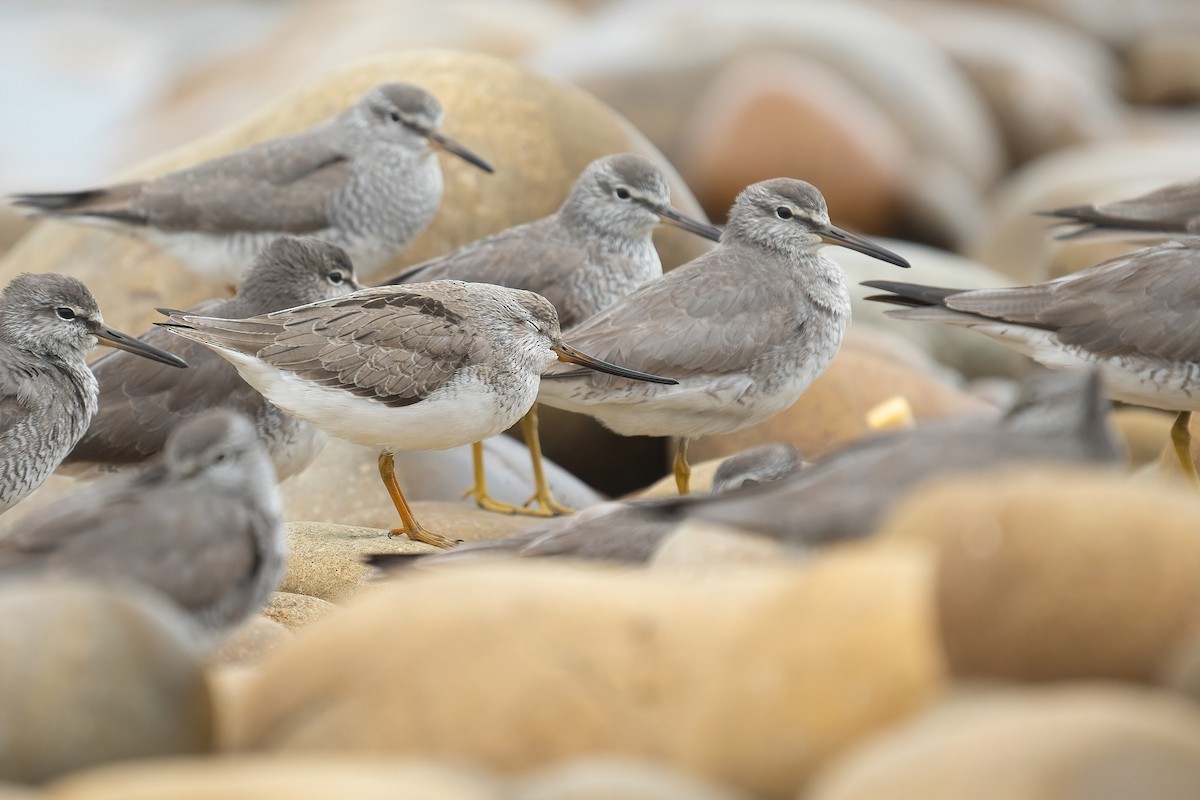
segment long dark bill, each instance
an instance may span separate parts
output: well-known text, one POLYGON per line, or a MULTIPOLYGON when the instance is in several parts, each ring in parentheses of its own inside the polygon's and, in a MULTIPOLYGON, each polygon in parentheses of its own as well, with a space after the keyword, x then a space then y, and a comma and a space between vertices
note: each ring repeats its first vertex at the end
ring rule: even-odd
POLYGON ((849 232, 832 225, 827 226, 817 232, 826 243, 842 246, 903 268, 911 268, 909 262, 899 255, 865 238, 849 232))
POLYGON ((428 139, 431 144, 444 150, 462 159, 476 167, 488 173, 494 173, 494 168, 480 156, 456 141, 436 131, 423 131, 423 135, 428 139))
POLYGON ((671 206, 651 209, 666 223, 715 242, 720 240, 721 231, 714 226, 694 220, 671 206))
POLYGON ((188 366, 185 361, 170 353, 105 325, 100 325, 93 333, 101 343, 114 348, 127 351, 156 362, 179 368, 184 368, 188 366))
POLYGON ((619 366, 587 355, 565 344, 553 348, 561 361, 580 365, 601 372, 621 377, 666 385, 675 385, 679 382, 673 379, 658 376, 619 366))

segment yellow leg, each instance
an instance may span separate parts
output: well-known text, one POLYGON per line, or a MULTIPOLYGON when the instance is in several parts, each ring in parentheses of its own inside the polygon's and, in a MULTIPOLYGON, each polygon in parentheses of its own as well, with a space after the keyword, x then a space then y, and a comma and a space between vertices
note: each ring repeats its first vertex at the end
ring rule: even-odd
POLYGON ((394 472, 394 458, 391 452, 383 451, 380 455, 378 461, 380 475, 402 520, 402 527, 389 531, 389 538, 405 534, 412 540, 426 543, 438 547, 447 548, 453 546, 459 542, 424 529, 416 520, 398 485, 394 472))
POLYGON ((536 501, 543 515, 554 516, 574 513, 574 509, 554 501, 551 490, 545 476, 543 458, 540 446, 539 426, 536 403, 520 421, 523 437, 530 453, 536 492, 526 501, 525 507, 536 501))
POLYGON ((685 495, 689 493, 690 487, 691 468, 687 460, 687 453, 689 442, 688 438, 684 437, 679 439, 675 454, 673 469, 679 495, 685 495))
POLYGON ((1197 472, 1196 467, 1191 455, 1191 439, 1189 427, 1191 412, 1185 411, 1179 413, 1171 431, 1171 439, 1179 462, 1185 476, 1193 484, 1200 488, 1200 476, 1197 472))
POLYGON ((509 514, 532 514, 534 513, 522 507, 494 499, 488 493, 484 460, 484 447, 482 442, 472 443, 473 473, 474 485, 463 494, 464 498, 473 498, 477 506, 482 509, 491 512, 509 514))

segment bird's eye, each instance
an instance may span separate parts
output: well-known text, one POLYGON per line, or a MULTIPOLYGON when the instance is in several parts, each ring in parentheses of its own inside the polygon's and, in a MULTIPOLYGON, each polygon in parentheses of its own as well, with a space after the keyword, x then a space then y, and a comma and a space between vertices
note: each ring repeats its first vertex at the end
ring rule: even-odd
POLYGON ((537 333, 541 334, 543 332, 542 328, 538 324, 538 323, 532 320, 526 320, 526 324, 531 328, 537 333))
POLYGON ((223 452, 217 454, 214 459, 214 463, 219 463, 226 460, 226 454, 223 452))
POLYGON ((344 282, 345 278, 342 272, 338 271, 333 271, 327 276, 327 280, 333 285, 340 285, 344 282))
POLYGON ((393 111, 389 113, 390 120, 394 122, 400 122, 401 117, 397 112, 393 111))
POLYGON ((626 200, 630 199, 631 195, 630 191, 624 187, 618 187, 614 193, 617 198, 622 200, 626 200))
POLYGON ((59 307, 55 309, 56 316, 63 320, 72 320, 76 318, 76 314, 74 310, 68 307, 59 307))
POLYGON ((780 219, 785 220, 792 219, 794 215, 791 209, 787 207, 778 207, 775 211, 776 216, 780 219))

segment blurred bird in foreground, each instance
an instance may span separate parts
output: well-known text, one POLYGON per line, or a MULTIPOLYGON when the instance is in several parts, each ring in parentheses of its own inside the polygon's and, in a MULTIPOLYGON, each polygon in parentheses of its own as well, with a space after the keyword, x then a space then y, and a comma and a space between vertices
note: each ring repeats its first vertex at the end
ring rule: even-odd
MULTIPOLYGON (((626 153, 601 157, 586 168, 559 210, 543 219, 506 229, 438 258, 419 265, 386 282, 392 284, 445 279, 490 283, 540 293, 556 307, 562 329, 568 330, 613 303, 647 281, 662 275, 662 265, 652 240, 652 232, 659 223, 673 225, 716 242, 721 234, 715 227, 690 219, 670 205, 668 181, 662 170, 647 157, 626 153)), ((502 512, 547 515, 572 511, 554 500, 542 466, 535 405, 520 422, 533 462, 535 493, 526 504, 537 502, 536 511, 493 500, 487 492, 481 443, 474 443, 475 484, 471 492, 480 508, 502 512)))
POLYGON ((170 432, 161 456, 140 469, 113 476, 89 486, 24 519, 8 537, 0 540, 0 576, 62 574, 143 585, 165 596, 194 618, 202 629, 217 633, 229 630, 263 607, 283 576, 286 545, 281 522, 281 508, 272 468, 249 420, 237 413, 220 410, 199 413, 170 432))
POLYGON ((92 293, 78 280, 60 274, 18 274, 0 294, 0 514, 8 510, 45 481, 84 433, 97 409, 98 382, 84 360, 98 342, 174 367, 186 367, 184 360, 106 325, 92 293))
POLYGON ((444 178, 434 150, 442 149, 487 172, 494 171, 483 159, 439 132, 444 112, 435 97, 419 87, 401 82, 377 85, 346 111, 302 133, 265 142, 150 180, 74 192, 15 194, 13 203, 43 216, 105 227, 149 240, 204 277, 234 286, 253 257, 281 234, 311 235, 344 248, 363 275, 388 262, 425 228, 440 207, 444 178))
POLYGON ((870 535, 886 512, 921 485, 939 477, 988 470, 1012 464, 1039 463, 1116 464, 1124 458, 1123 447, 1106 419, 1108 403, 1097 372, 1042 373, 1027 381, 1016 404, 999 419, 960 418, 872 436, 856 441, 795 472, 781 456, 764 455, 766 467, 775 466, 776 480, 702 496, 603 504, 568 518, 549 520, 507 539, 467 544, 449 553, 424 556, 381 554, 369 557, 370 562, 387 568, 416 562, 423 566, 482 557, 562 557, 639 563, 648 560, 684 520, 712 522, 765 536, 791 547, 805 549, 870 535))
MULTIPOLYGON (((242 412, 251 419, 281 481, 305 469, 324 445, 324 435, 310 425, 279 410, 242 379, 233 366, 207 348, 155 327, 141 335, 142 340, 175 351, 190 364, 186 371, 176 371, 121 353, 110 354, 90 365, 99 383, 99 408, 88 429, 60 467, 59 471, 76 476, 137 465, 160 452, 171 430, 189 417, 215 407, 242 412)), ((256 257, 234 298, 202 302, 185 313, 230 318, 242 318, 346 295, 359 288, 353 267, 343 249, 312 238, 279 237, 256 257)))

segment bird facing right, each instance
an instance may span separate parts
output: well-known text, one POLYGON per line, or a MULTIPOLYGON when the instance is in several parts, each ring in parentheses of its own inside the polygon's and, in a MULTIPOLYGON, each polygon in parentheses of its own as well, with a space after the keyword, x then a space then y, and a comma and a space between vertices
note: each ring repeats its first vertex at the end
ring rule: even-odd
POLYGON ((539 403, 592 416, 619 434, 680 437, 674 470, 680 494, 688 492, 690 471, 685 455, 689 438, 735 431, 769 418, 791 406, 836 355, 850 317, 850 296, 841 266, 819 252, 823 244, 841 245, 904 268, 910 266, 903 258, 863 238, 837 228, 830 222, 824 199, 814 186, 799 180, 780 178, 751 185, 737 197, 717 248, 647 284, 573 329, 572 338, 599 357, 679 380, 676 386, 656 386, 585 374, 560 364, 548 371, 541 384, 539 403))
POLYGON ((272 468, 249 420, 233 412, 218 410, 200 413, 172 430, 160 457, 139 470, 123 473, 84 488, 51 507, 35 512, 20 522, 12 534, 0 541, 0 576, 62 574, 137 584, 159 592, 192 616, 202 629, 217 633, 227 631, 261 608, 282 579, 286 546, 281 520, 281 505, 272 468))
POLYGON ((0 294, 0 514, 8 510, 45 481, 84 433, 97 409, 97 382, 84 359, 99 342, 174 367, 186 367, 186 363, 174 355, 107 326, 90 291, 80 281, 64 275, 24 273, 14 278, 0 294))
MULTIPOLYGON (((140 335, 143 340, 175 351, 189 363, 189 370, 172 370, 119 352, 107 355, 90 365, 99 383, 99 408, 85 433, 58 470, 73 475, 106 472, 137 465, 158 454, 172 429, 183 421, 209 408, 236 410, 250 417, 281 481, 307 467, 325 442, 322 432, 277 408, 241 379, 234 367, 207 348, 155 327, 140 335)), ((359 288, 353 266, 342 248, 313 238, 279 237, 256 257, 233 298, 207 301, 190 309, 188 313, 228 318, 243 318, 346 295, 359 288)))

